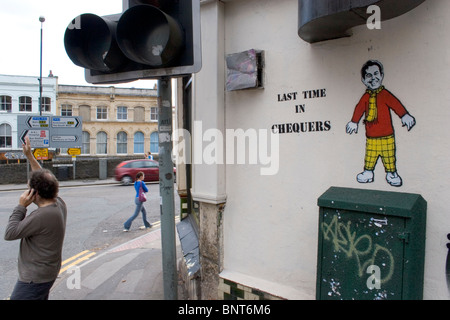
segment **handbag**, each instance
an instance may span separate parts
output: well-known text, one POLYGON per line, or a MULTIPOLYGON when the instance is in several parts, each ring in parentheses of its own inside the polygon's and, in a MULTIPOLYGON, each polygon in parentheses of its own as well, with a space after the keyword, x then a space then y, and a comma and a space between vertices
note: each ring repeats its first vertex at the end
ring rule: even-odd
POLYGON ((139 190, 139 193, 138 198, 140 202, 144 202, 147 201, 146 195, 144 191, 142 186, 142 182, 141 182, 139 190))

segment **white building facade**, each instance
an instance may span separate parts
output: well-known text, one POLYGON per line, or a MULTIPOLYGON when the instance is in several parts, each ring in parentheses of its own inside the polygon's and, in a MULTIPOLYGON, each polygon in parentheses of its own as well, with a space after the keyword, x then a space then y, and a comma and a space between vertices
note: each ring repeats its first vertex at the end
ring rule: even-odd
MULTIPOLYGON (((367 24, 348 26, 349 37, 337 36, 333 39, 312 40, 320 26, 299 23, 312 1, 292 0, 210 0, 201 2, 203 69, 192 78, 192 113, 181 115, 191 120, 188 129, 192 136, 192 179, 186 186, 191 194, 198 228, 200 270, 195 281, 201 282, 196 298, 209 299, 241 298, 317 299, 318 285, 318 246, 326 241, 333 241, 337 252, 346 252, 349 262, 360 263, 360 277, 364 284, 371 274, 366 274, 367 260, 361 253, 374 250, 377 236, 360 234, 355 224, 337 224, 334 240, 318 241, 325 228, 320 224, 318 200, 331 186, 377 192, 382 191, 394 196, 406 193, 420 195, 427 203, 426 216, 424 256, 417 252, 415 257, 423 262, 423 299, 450 299, 446 267, 450 226, 448 207, 450 141, 447 127, 450 116, 448 83, 450 79, 450 20, 450 2, 444 0, 416 1, 416 5, 377 25, 377 12, 368 15, 367 24), (262 51, 262 83, 246 90, 227 89, 228 84, 234 82, 226 57, 244 52, 251 56, 262 51), (371 157, 371 147, 382 139, 388 141, 389 147, 371 157), (384 89, 383 94, 366 91, 373 87, 384 89)), ((330 298, 339 292, 339 283, 327 283, 330 298)), ((381 266, 382 288, 388 280, 384 272, 397 272, 393 264, 389 270, 381 266)), ((391 251, 391 262, 403 259, 391 251)), ((238 71, 243 77, 252 73, 250 69, 238 71)), ((391 248, 386 244, 378 244, 387 252, 391 248)), ((381 9, 381 16, 391 14, 381 9)))
MULTIPOLYGON (((31 76, 5 75, 0 75, 0 152, 7 152, 13 150, 21 149, 21 145, 18 141, 17 136, 17 116, 29 114, 40 115, 39 103, 40 93, 39 78, 31 76)), ((57 77, 43 77, 42 82, 42 115, 56 115, 57 77)))

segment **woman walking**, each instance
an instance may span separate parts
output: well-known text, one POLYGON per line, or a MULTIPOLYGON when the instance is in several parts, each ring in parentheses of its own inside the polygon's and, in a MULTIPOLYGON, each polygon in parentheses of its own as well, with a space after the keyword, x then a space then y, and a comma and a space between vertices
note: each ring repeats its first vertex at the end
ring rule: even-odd
POLYGON ((144 193, 148 192, 148 188, 146 186, 144 181, 144 177, 145 177, 143 172, 138 172, 136 176, 136 180, 134 185, 136 192, 135 200, 136 208, 134 213, 124 224, 124 232, 128 232, 134 219, 138 216, 140 211, 142 212, 142 216, 144 224, 144 226, 141 226, 140 229, 146 229, 151 228, 152 225, 147 221, 146 214, 146 209, 145 209, 143 201, 142 202, 139 198, 140 190, 142 187, 142 192, 144 193))

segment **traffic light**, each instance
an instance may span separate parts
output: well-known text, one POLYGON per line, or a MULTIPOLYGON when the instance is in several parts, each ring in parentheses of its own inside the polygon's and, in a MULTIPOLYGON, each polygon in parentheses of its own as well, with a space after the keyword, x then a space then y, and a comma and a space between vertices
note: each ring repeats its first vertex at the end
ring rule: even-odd
POLYGON ((127 82, 142 79, 159 79, 163 77, 179 76, 198 72, 201 68, 200 9, 200 0, 123 0, 123 13, 99 17, 94 14, 83 14, 75 18, 68 26, 65 33, 64 41, 66 52, 73 63, 85 69, 86 81, 93 84, 118 83, 127 82))

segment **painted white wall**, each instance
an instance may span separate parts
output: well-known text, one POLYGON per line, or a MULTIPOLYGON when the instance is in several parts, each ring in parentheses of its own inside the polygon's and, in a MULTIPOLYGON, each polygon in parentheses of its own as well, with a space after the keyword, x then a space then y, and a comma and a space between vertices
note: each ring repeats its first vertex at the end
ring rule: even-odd
MULTIPOLYGON (((352 37, 314 44, 306 43, 297 36, 298 0, 235 0, 224 3, 224 35, 217 32, 217 24, 212 23, 218 14, 209 7, 218 4, 215 0, 202 5, 203 69, 196 77, 195 108, 196 119, 209 119, 212 127, 215 120, 221 129, 221 114, 225 117, 225 129, 270 129, 275 124, 302 122, 330 121, 331 129, 325 132, 292 133, 279 135, 279 172, 272 176, 261 176, 260 171, 261 165, 226 165, 226 190, 227 202, 224 214, 224 264, 227 277, 247 279, 254 284, 259 282, 260 289, 291 298, 315 298, 318 227, 318 197, 332 186, 414 193, 421 194, 428 203, 424 299, 449 299, 449 294, 445 278, 446 244, 450 226, 448 205, 450 144, 448 130, 450 92, 448 88, 450 77, 450 39, 446 33, 450 28, 450 2, 443 0, 427 1, 407 14, 382 23, 382 30, 370 30, 365 26, 354 27, 352 37), (384 169, 380 159, 376 167, 374 184, 358 184, 355 176, 363 170, 365 147, 365 129, 361 121, 358 135, 346 135, 345 127, 365 89, 360 78, 360 68, 368 59, 377 59, 383 63, 385 70, 384 84, 404 105, 418 123, 409 133, 402 125, 399 118, 394 114, 393 121, 396 136, 398 172, 403 179, 403 186, 395 189, 386 183, 384 169), (222 80, 224 75, 220 61, 225 55, 255 48, 265 50, 265 89, 227 92, 222 110, 222 80), (326 88, 326 98, 304 99, 301 91, 326 88), (298 92, 296 101, 278 102, 278 94, 298 92), (295 104, 305 104, 305 113, 295 113, 295 104), (224 52, 221 48, 222 35, 225 40, 224 52)), ((223 182, 216 166, 196 168, 194 175, 194 191, 221 190, 223 182)))
POLYGON ((204 148, 212 142, 204 141, 205 133, 210 129, 224 131, 225 119, 224 107, 225 103, 224 82, 224 36, 223 3, 219 1, 206 1, 202 6, 201 22, 202 28, 202 72, 195 76, 193 82, 195 88, 193 94, 193 122, 197 124, 192 133, 192 157, 193 167, 192 195, 194 200, 212 203, 221 203, 226 200, 225 179, 225 168, 223 164, 209 164, 205 163, 203 155, 204 148))

